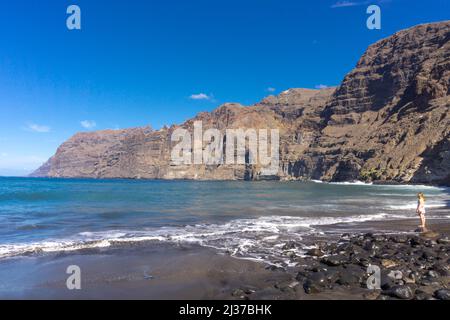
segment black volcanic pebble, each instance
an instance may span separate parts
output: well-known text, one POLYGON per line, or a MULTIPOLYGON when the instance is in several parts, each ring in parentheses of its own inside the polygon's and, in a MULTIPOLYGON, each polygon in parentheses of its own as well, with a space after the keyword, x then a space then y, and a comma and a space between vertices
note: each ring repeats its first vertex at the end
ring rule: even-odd
POLYGON ((371 239, 371 241, 374 237, 374 234, 372 233, 367 233, 363 236, 365 240, 366 239, 371 239))
POLYGON ((380 285, 383 290, 388 290, 395 286, 395 280, 388 276, 386 272, 382 272, 381 279, 381 283, 380 285))
POLYGON ((341 238, 343 240, 347 240, 347 241, 351 240, 351 235, 348 233, 346 233, 342 235, 341 238))
POLYGON ((371 261, 369 257, 366 253, 361 253, 352 256, 352 263, 359 265, 366 268, 371 264, 371 261))
POLYGON ((426 249, 424 250, 422 250, 422 258, 428 261, 431 261, 435 259, 437 254, 435 251, 426 249))
MULTIPOLYGON (((450 290, 442 288, 448 286, 448 281, 445 277, 450 276, 450 248, 448 244, 448 238, 432 238, 425 239, 420 236, 397 235, 391 236, 382 236, 370 234, 352 236, 346 233, 336 242, 329 243, 321 242, 316 242, 316 248, 308 250, 306 258, 295 258, 303 266, 298 268, 296 279, 302 285, 306 293, 311 294, 322 292, 327 289, 333 289, 335 284, 350 288, 366 288, 367 275, 367 266, 372 265, 379 266, 381 270, 381 285, 382 291, 380 295, 374 294, 365 295, 364 298, 373 300, 402 299, 406 300, 415 299, 419 300, 448 299, 450 290), (396 272, 401 272, 402 276, 396 276, 396 272), (434 295, 429 293, 435 290, 434 295), (388 264, 389 260, 394 263, 388 264), (426 287, 426 290, 419 290, 426 287)), ((286 249, 294 248, 294 243, 286 243, 286 249)))
POLYGON ((422 279, 419 284, 422 286, 437 287, 438 287, 442 284, 435 279, 431 278, 424 278, 426 279, 422 279))
POLYGON ((372 238, 377 242, 383 242, 387 241, 387 240, 386 236, 382 235, 376 235, 372 238))
POLYGON ((340 255, 335 255, 337 256, 332 256, 326 257, 321 260, 321 262, 329 266, 339 266, 346 263, 348 259, 347 258, 347 257, 340 255))
POLYGON ((233 291, 231 295, 235 297, 237 297, 243 299, 245 298, 246 294, 243 289, 237 289, 233 291))
POLYGON ((410 286, 404 285, 399 285, 391 288, 386 292, 389 296, 404 300, 410 300, 414 298, 414 293, 410 286))
POLYGON ((325 271, 325 275, 330 283, 335 283, 339 278, 341 273, 340 269, 332 269, 325 271))
POLYGON ((392 237, 389 239, 395 243, 407 243, 408 241, 408 237, 405 235, 397 235, 392 237))
POLYGON ((376 249, 378 248, 376 244, 374 242, 370 241, 366 241, 363 245, 363 249, 367 251, 371 251, 376 249))
POLYGON ((432 296, 426 293, 420 293, 416 294, 414 299, 417 300, 432 300, 433 298, 432 296))
POLYGON ((446 277, 450 276, 450 269, 449 265, 440 264, 436 264, 433 266, 433 270, 437 272, 440 276, 446 277))
POLYGON ((441 290, 437 290, 434 294, 434 296, 436 299, 443 300, 450 300, 450 290, 448 289, 439 289, 441 290))
POLYGON ((409 242, 412 247, 416 247, 421 245, 423 243, 419 237, 411 237, 409 240, 409 242))
POLYGON ((360 283, 360 278, 356 275, 350 271, 343 271, 336 282, 337 283, 340 285, 348 286, 351 285, 356 285, 360 283))
POLYGON ((424 244, 427 248, 434 248, 437 244, 437 242, 433 240, 426 240, 424 244))
POLYGON ((325 286, 328 284, 328 279, 327 275, 323 272, 315 272, 308 276, 308 280, 317 285, 320 286, 324 287, 325 286))
POLYGON ((445 237, 437 239, 437 243, 440 244, 446 245, 450 244, 450 239, 448 237, 445 237))
POLYGON ((322 257, 324 254, 325 253, 321 250, 317 248, 312 249, 308 250, 306 254, 310 256, 317 257, 322 257))
POLYGON ((284 268, 273 265, 270 265, 265 268, 266 269, 272 271, 284 271, 282 272, 287 271, 284 268))
POLYGON ((431 270, 427 272, 426 276, 429 278, 439 278, 439 274, 435 271, 431 270))
POLYGON ((305 293, 309 294, 313 294, 322 292, 324 289, 324 287, 314 282, 309 279, 308 279, 304 282, 303 286, 305 293))

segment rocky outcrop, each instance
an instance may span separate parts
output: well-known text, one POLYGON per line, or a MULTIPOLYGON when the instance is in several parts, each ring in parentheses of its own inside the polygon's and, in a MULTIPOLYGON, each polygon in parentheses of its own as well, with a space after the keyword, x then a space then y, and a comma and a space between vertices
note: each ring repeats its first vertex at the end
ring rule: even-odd
POLYGON ((271 178, 288 179, 314 179, 339 181, 356 180, 372 180, 450 185, 450 98, 449 94, 450 72, 450 21, 438 23, 422 25, 400 32, 369 47, 356 66, 345 78, 339 87, 320 90, 300 89, 291 89, 276 96, 271 96, 252 106, 247 107, 237 104, 226 104, 211 112, 205 112, 181 125, 154 131, 147 128, 79 133, 63 144, 49 161, 35 172, 32 176, 67 177, 231 180, 240 179, 256 180, 264 178, 261 174, 261 168, 255 165, 173 165, 169 159, 173 144, 171 138, 173 131, 179 128, 192 128, 194 121, 202 120, 204 130, 215 127, 225 134, 225 130, 231 128, 280 129, 280 161, 279 172, 271 178))

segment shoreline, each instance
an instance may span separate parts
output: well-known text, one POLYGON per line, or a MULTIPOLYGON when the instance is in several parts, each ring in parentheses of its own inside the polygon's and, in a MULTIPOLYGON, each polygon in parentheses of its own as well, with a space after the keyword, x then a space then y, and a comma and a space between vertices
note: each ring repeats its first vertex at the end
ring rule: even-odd
POLYGON ((373 222, 362 223, 359 229, 364 231, 364 225, 373 229, 383 227, 385 232, 372 234, 352 233, 350 225, 338 230, 311 240, 315 244, 305 257, 298 257, 289 252, 297 246, 295 242, 286 243, 283 249, 298 266, 283 268, 218 253, 212 249, 196 245, 168 244, 129 246, 34 256, 12 258, 0 261, 0 299, 108 299, 201 300, 263 300, 267 299, 298 300, 316 300, 331 299, 335 300, 386 299, 434 299, 438 290, 444 295, 450 287, 449 252, 450 221, 430 221, 430 228, 436 234, 420 235, 413 232, 415 220, 406 220, 393 223, 373 222), (383 290, 367 290, 362 284, 367 282, 365 268, 369 263, 381 266, 383 290), (69 291, 66 287, 66 268, 70 265, 79 265, 82 271, 82 290, 69 291), (403 271, 404 279, 390 279, 387 271, 403 271))

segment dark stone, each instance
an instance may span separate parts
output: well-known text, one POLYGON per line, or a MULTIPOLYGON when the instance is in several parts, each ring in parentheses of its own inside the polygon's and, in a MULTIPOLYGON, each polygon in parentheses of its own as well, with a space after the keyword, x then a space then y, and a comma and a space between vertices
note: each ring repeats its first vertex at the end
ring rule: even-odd
POLYGON ((433 270, 437 272, 440 276, 446 277, 450 276, 450 269, 448 265, 439 264, 435 264, 433 267, 433 270))
POLYGON ((436 258, 437 253, 431 250, 423 250, 422 254, 422 258, 428 261, 433 260, 436 258))
POLYGON ((397 235, 390 238, 394 243, 405 243, 409 240, 408 239, 406 235, 397 235))
POLYGON ((450 239, 447 237, 443 237, 445 238, 441 238, 437 239, 437 243, 440 244, 446 245, 450 244, 450 239))
POLYGON ((309 274, 310 273, 304 270, 302 270, 297 273, 296 280, 302 282, 306 279, 309 274))
POLYGON ((432 296, 426 293, 418 293, 420 294, 416 294, 415 299, 416 300, 432 300, 433 298, 432 296))
POLYGON ((326 272, 325 270, 325 275, 329 283, 335 283, 339 277, 341 272, 342 271, 336 270, 327 270, 326 272))
POLYGON ((351 235, 348 233, 346 233, 342 235, 341 238, 341 239, 346 240, 350 240, 351 239, 351 235))
POLYGON ((368 241, 364 243, 363 248, 364 250, 368 251, 372 251, 378 249, 378 247, 374 242, 368 241))
POLYGON ((360 278, 351 272, 343 272, 339 277, 337 281, 335 282, 341 285, 348 286, 355 285, 360 283, 360 278))
POLYGON ((441 286, 440 282, 436 281, 436 279, 431 278, 421 279, 420 284, 422 286, 426 286, 437 287, 441 286))
POLYGON ((426 240, 424 244, 426 247, 430 248, 434 248, 437 244, 437 242, 433 240, 426 240))
POLYGON ((326 251, 330 253, 335 252, 337 248, 337 244, 333 243, 332 244, 328 244, 325 249, 325 251, 326 251))
POLYGON ((414 298, 414 293, 410 286, 404 285, 399 285, 393 287, 389 289, 387 293, 389 296, 404 300, 410 300, 414 298))
POLYGON ((407 283, 415 284, 418 278, 418 273, 410 270, 403 274, 403 280, 406 284, 407 283))
POLYGON ((323 263, 329 266, 339 266, 346 263, 347 261, 347 257, 340 255, 336 255, 338 256, 332 256, 323 258, 321 261, 323 263))
POLYGON ((274 287, 282 292, 287 293, 292 293, 296 291, 296 287, 297 287, 299 283, 298 282, 294 282, 290 281, 288 282, 284 282, 275 284, 274 287))
POLYGON ((242 289, 237 289, 232 292, 232 296, 240 298, 244 298, 246 294, 245 293, 242 289))
POLYGON ((434 296, 436 299, 443 300, 450 300, 450 290, 448 289, 441 289, 434 292, 434 296))
POLYGON ((353 245, 349 243, 346 243, 339 245, 338 249, 337 247, 338 252, 344 254, 344 253, 347 254, 355 253, 355 249, 353 245))
POLYGON ((423 242, 419 239, 421 238, 415 237, 411 237, 409 241, 410 245, 414 247, 420 246, 422 243, 423 242))
POLYGON ((272 271, 284 271, 282 272, 287 271, 284 268, 273 265, 270 265, 265 268, 266 269, 272 271))
POLYGON ((353 256, 352 257, 352 261, 353 263, 361 266, 367 268, 371 263, 370 259, 369 259, 368 255, 362 254, 358 254, 353 256))
POLYGON ((306 254, 310 256, 317 257, 321 257, 325 254, 324 253, 322 250, 315 248, 313 249, 308 250, 306 254))
POLYGON ((427 272, 427 277, 430 278, 439 278, 439 274, 435 271, 431 270, 427 272))
POLYGON ((250 295, 256 292, 256 289, 254 288, 246 288, 243 290, 245 294, 250 295))
POLYGON ((364 236, 365 239, 371 239, 371 241, 374 237, 374 234, 372 233, 366 233, 364 236))
POLYGON ((326 286, 328 282, 328 279, 326 274, 322 272, 317 272, 308 276, 308 280, 319 286, 326 286))
POLYGON ((400 271, 391 271, 387 274, 387 278, 388 277, 395 281, 400 280, 404 279, 403 278, 403 273, 400 271))
POLYGON ((322 272, 327 271, 327 268, 323 268, 323 267, 319 265, 320 266, 315 266, 310 268, 310 271, 315 272, 322 272))
POLYGON ((313 294, 322 292, 323 291, 323 287, 315 283, 309 279, 304 282, 303 287, 305 291, 305 293, 309 294, 313 294))
POLYGON ((381 289, 385 290, 385 291, 390 289, 396 285, 395 280, 390 277, 389 278, 389 273, 382 271, 381 276, 381 284, 380 282, 381 289))
POLYGON ((375 235, 374 238, 375 241, 378 242, 385 242, 387 240, 385 236, 381 235, 375 235))

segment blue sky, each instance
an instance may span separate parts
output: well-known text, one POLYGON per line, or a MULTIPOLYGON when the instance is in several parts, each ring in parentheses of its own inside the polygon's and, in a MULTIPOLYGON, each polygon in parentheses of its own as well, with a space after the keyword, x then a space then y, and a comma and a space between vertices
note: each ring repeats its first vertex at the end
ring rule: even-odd
POLYGON ((422 23, 449 20, 450 5, 448 0, 413 1, 409 0, 336 1, 264 0, 148 0, 57 0, 16 0, 3 3, 0 18, 0 175, 19 175, 28 173, 54 154, 58 146, 76 132, 150 125, 157 129, 165 124, 180 123, 201 111, 211 111, 223 102, 255 103, 265 96, 294 87, 336 86, 354 66, 369 45, 402 29, 422 23), (82 13, 82 30, 69 31, 66 27, 66 8, 72 4, 79 5, 82 13), (369 30, 366 26, 366 10, 369 4, 378 4, 382 10, 382 30, 369 30))

